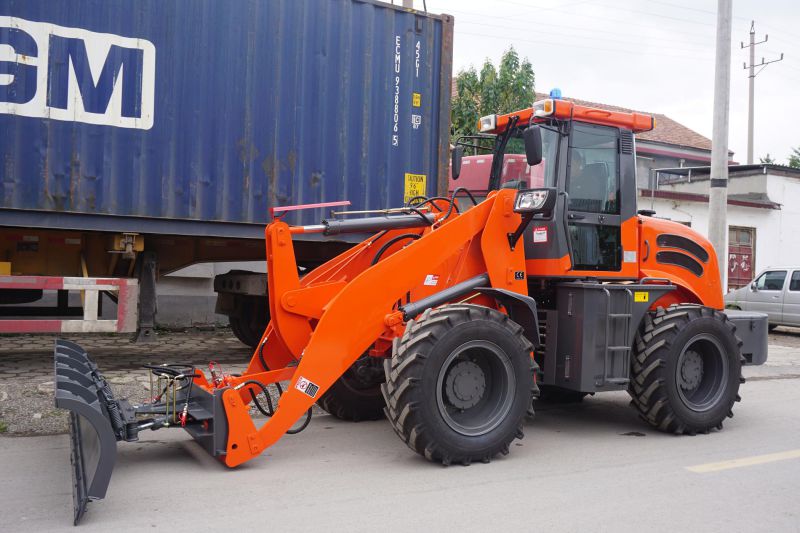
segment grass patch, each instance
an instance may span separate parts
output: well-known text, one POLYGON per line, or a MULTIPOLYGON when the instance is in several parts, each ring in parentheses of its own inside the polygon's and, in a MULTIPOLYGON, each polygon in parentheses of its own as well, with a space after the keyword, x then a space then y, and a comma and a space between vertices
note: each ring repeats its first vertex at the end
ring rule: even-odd
POLYGON ((5 422, 1 421, 0 422, 0 434, 7 432, 8 428, 8 426, 5 422))

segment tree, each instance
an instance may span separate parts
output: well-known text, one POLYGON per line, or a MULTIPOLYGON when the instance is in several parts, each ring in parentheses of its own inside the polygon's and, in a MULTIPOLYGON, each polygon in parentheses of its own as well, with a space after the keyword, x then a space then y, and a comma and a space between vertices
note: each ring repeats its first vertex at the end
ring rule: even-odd
POLYGON ((451 112, 452 134, 454 138, 463 135, 477 134, 477 122, 480 116, 505 113, 531 106, 535 98, 534 85, 535 78, 531 63, 526 59, 521 60, 512 46, 501 57, 499 69, 495 68, 491 60, 486 59, 479 73, 474 67, 460 71, 456 78, 457 95, 453 99, 451 112))
POLYGON ((763 164, 775 164, 775 160, 771 157, 769 153, 767 153, 765 157, 760 158, 760 163, 763 164))
POLYGON ((795 168, 800 168, 800 147, 796 147, 798 148, 793 148, 788 160, 788 166, 795 168))

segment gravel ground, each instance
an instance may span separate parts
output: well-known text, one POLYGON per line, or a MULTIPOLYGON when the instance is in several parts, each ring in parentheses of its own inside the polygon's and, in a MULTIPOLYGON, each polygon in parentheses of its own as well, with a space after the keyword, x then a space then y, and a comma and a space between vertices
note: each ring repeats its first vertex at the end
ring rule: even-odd
MULTIPOLYGON (((134 344, 127 337, 84 334, 62 336, 81 345, 98 365, 110 383, 117 397, 127 398, 134 402, 142 402, 151 397, 149 373, 141 368, 142 364, 171 362, 190 363, 205 367, 210 360, 218 362, 225 372, 232 373, 244 371, 253 351, 239 342, 228 329, 209 332, 160 333, 156 343, 134 344)), ((53 402, 53 346, 56 335, 21 335, 0 337, 0 433, 10 436, 45 435, 67 432, 67 416, 65 411, 55 408, 53 402)))
POLYGON ((774 344, 776 345, 796 348, 800 348, 800 328, 784 327, 777 327, 769 336, 769 341, 770 345, 774 344))
MULTIPOLYGON (((98 365, 111 384, 118 397, 126 397, 133 402, 142 402, 150 397, 148 372, 141 368, 141 364, 171 362, 192 363, 204 368, 211 359, 221 364, 225 372, 234 373, 244 371, 252 354, 251 349, 243 345, 226 328, 209 332, 199 331, 160 333, 156 343, 134 344, 124 337, 83 334, 72 335, 64 337, 82 345, 98 365)), ((67 432, 66 412, 53 406, 53 346, 55 335, 20 335, 0 337, 0 434, 8 436, 47 435, 67 432)), ((769 335, 770 345, 800 349, 800 328, 779 328, 769 335)))

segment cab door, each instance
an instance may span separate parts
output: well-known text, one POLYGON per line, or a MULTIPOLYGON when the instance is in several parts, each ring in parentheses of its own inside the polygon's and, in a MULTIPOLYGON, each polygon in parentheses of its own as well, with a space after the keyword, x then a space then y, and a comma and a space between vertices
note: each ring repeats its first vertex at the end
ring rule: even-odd
POLYGON ((569 146, 569 155, 565 189, 568 195, 567 212, 567 222, 573 273, 584 272, 606 275, 613 273, 622 276, 623 252, 621 229, 620 158, 620 132, 618 128, 581 123, 573 123, 569 146))
POLYGON ((766 270, 748 287, 746 299, 747 305, 747 310, 766 313, 770 323, 780 323, 782 320, 782 314, 784 288, 787 275, 787 270, 766 270))
POLYGON ((784 296, 782 323, 789 325, 800 327, 800 270, 794 270, 791 274, 789 281, 788 289, 784 296))

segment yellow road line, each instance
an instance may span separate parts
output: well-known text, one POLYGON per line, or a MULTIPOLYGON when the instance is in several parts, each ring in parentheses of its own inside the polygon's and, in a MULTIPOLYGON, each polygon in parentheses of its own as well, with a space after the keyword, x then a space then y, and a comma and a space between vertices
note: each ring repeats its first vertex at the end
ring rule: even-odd
POLYGON ((693 466, 686 467, 687 470, 697 473, 705 473, 756 465, 785 460, 800 458, 800 449, 794 450, 742 458, 719 462, 702 464, 693 466))

